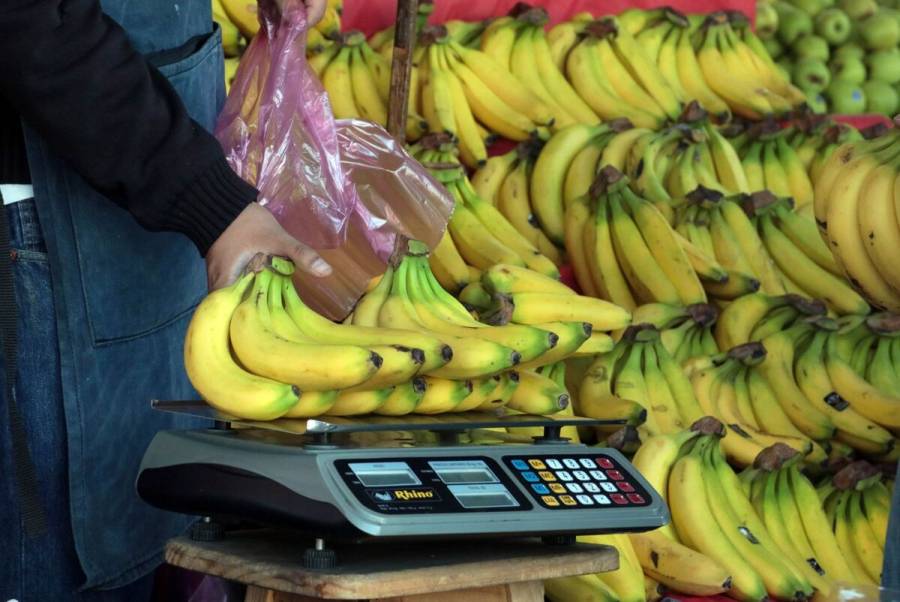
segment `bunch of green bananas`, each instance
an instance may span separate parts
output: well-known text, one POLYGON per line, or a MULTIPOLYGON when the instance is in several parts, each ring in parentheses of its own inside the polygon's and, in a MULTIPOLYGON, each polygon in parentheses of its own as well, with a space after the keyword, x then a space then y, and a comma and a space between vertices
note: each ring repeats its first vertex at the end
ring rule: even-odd
POLYGON ((703 414, 688 381, 679 364, 662 344, 658 330, 650 324, 637 324, 626 329, 612 350, 597 357, 585 373, 577 394, 575 411, 577 415, 599 419, 623 421, 628 424, 640 427, 639 431, 652 435, 673 433, 684 429, 703 414))
POLYGON ((688 305, 707 302, 707 294, 718 299, 729 299, 757 290, 759 283, 751 278, 727 270, 716 262, 715 258, 674 230, 655 204, 635 194, 629 186, 629 179, 610 164, 601 169, 588 194, 573 200, 566 212, 566 248, 580 287, 588 294, 609 300, 631 310, 643 303, 664 303, 672 305, 688 305))
MULTIPOLYGON (((332 110, 337 119, 360 118, 378 123, 383 126, 387 126, 387 107, 391 83, 391 66, 389 61, 370 47, 362 33, 350 32, 340 35, 334 43, 330 41, 309 56, 309 64, 319 76, 328 95, 332 110)), ((412 96, 406 124, 406 138, 411 141, 419 139, 427 130, 427 122, 415 111, 416 72, 414 71, 410 89, 412 96)))
POLYGON ((821 234, 840 269, 852 283, 855 288, 875 306, 892 311, 900 311, 900 266, 896 260, 900 241, 900 221, 897 210, 897 193, 900 189, 895 186, 900 165, 900 134, 895 127, 884 134, 872 139, 846 143, 836 150, 823 165, 814 184, 814 214, 821 234))
MULTIPOLYGON (((782 448, 770 448, 761 453, 753 467, 746 468, 739 477, 745 493, 749 496, 758 516, 766 527, 782 554, 802 569, 804 574, 819 592, 826 596, 839 581, 846 584, 865 584, 874 583, 868 572, 858 573, 857 557, 843 547, 841 539, 835 537, 832 526, 815 486, 800 470, 798 464, 799 456, 782 448)), ((861 495, 854 512, 854 529, 859 529, 854 538, 864 542, 870 570, 877 566, 880 573, 881 560, 875 565, 870 555, 882 553, 866 516, 855 512, 861 511, 861 495)), ((882 547, 887 525, 885 519, 881 536, 882 547)))
POLYGON ((724 308, 716 322, 714 335, 720 349, 728 349, 748 342, 757 341, 810 318, 825 316, 827 308, 823 301, 810 299, 796 294, 770 295, 758 292, 738 298, 724 308))
POLYGON ((808 138, 799 138, 793 127, 781 129, 770 123, 764 123, 765 127, 753 128, 731 140, 732 144, 739 152, 744 172, 751 192, 767 190, 779 197, 792 197, 799 211, 811 206, 813 198, 813 191, 809 170, 817 150, 818 137, 813 135, 808 138), (805 145, 803 159, 796 151, 801 145, 805 145))
POLYGON ((788 136, 788 144, 794 150, 807 172, 811 181, 816 181, 822 165, 840 145, 846 142, 861 140, 863 136, 857 128, 841 123, 837 123, 827 117, 819 115, 809 115, 803 118, 795 120, 789 129, 788 136))
POLYGON ((881 583, 881 574, 890 508, 891 488, 886 483, 880 472, 864 461, 858 461, 847 466, 831 478, 822 482, 816 492, 824 510, 827 528, 827 538, 836 540, 833 555, 841 555, 846 562, 847 582, 876 586, 881 583))
POLYGON ((660 303, 652 303, 637 307, 633 313, 633 324, 651 324, 660 331, 660 339, 667 352, 681 365, 691 358, 717 354, 720 350, 713 332, 719 313, 718 308, 714 305, 702 303, 685 306, 660 303))
MULTIPOLYGON (((775 537, 758 516, 738 477, 727 463, 720 438, 726 427, 718 421, 707 417, 693 426, 703 433, 684 444, 668 475, 667 482, 667 495, 675 532, 679 540, 717 561, 732 575, 730 595, 740 600, 761 600, 767 597, 781 599, 801 599, 810 597, 815 589, 803 567, 782 552, 775 541, 775 537)), ((732 431, 725 438, 736 436, 732 431)))

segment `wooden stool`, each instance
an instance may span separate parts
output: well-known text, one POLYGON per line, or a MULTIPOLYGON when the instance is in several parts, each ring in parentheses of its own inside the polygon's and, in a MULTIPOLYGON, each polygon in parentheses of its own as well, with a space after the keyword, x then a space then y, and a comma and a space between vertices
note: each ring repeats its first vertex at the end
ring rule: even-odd
POLYGON ((310 542, 296 535, 268 530, 230 533, 221 541, 203 542, 181 537, 171 540, 166 547, 165 560, 172 565, 239 582, 248 585, 245 602, 309 602, 322 599, 382 602, 543 602, 543 579, 609 571, 618 568, 618 554, 612 547, 579 543, 569 546, 548 546, 535 539, 494 541, 440 541, 425 543, 370 543, 337 547, 338 567, 325 570, 312 570, 301 567, 301 559, 310 542))

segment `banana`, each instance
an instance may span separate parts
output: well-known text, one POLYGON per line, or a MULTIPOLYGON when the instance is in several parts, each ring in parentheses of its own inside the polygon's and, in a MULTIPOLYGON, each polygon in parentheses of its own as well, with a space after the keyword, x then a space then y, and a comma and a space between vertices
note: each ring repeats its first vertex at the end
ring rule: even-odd
POLYGON ((751 191, 755 192, 767 189, 766 184, 766 180, 763 168, 763 161, 762 156, 763 146, 761 141, 755 140, 750 145, 748 149, 744 154, 742 160, 742 167, 747 178, 748 184, 751 191))
POLYGON ((657 262, 633 220, 626 212, 621 194, 617 191, 608 193, 606 201, 609 205, 611 214, 611 228, 615 251, 615 256, 622 268, 632 289, 637 293, 638 300, 645 302, 659 302, 675 304, 680 302, 678 291, 657 262))
MULTIPOLYGON (((762 430, 767 433, 803 439, 807 436, 795 426, 783 409, 770 385, 758 370, 748 370, 745 375, 754 414, 762 430)), ((817 454, 816 447, 810 455, 817 454)))
POLYGON ((301 394, 298 386, 279 382, 247 372, 233 360, 229 346, 229 324, 233 314, 254 282, 255 276, 250 273, 244 275, 233 285, 211 293, 200 303, 191 319, 185 339, 184 354, 185 367, 191 383, 208 403, 225 414, 256 420, 266 420, 280 417, 297 405, 301 394))
POLYGON ((712 22, 708 22, 703 25, 704 30, 696 58, 706 82, 716 95, 724 99, 733 112, 747 118, 757 120, 773 113, 774 109, 766 97, 746 79, 746 66, 736 65, 731 59, 735 58, 726 48, 724 52, 721 40, 721 25, 712 22))
POLYGON ((835 426, 828 414, 811 404, 797 385, 793 373, 795 355, 796 333, 792 330, 776 333, 763 339, 762 343, 767 352, 765 360, 758 366, 770 385, 782 407, 795 425, 811 439, 820 441, 830 439, 835 433, 835 426))
POLYGON ((819 235, 814 220, 793 211, 784 203, 779 203, 774 206, 773 222, 803 253, 821 267, 838 277, 843 279, 844 275, 827 246, 819 235))
POLYGON ((388 400, 396 387, 388 387, 379 389, 364 389, 344 390, 339 392, 328 412, 333 416, 352 416, 370 414, 374 412, 388 400))
POLYGON ((594 279, 594 287, 601 296, 630 311, 638 305, 637 301, 617 257, 610 216, 608 199, 599 194, 590 201, 594 204, 593 223, 589 220, 584 223, 584 234, 588 265, 590 266, 591 275, 594 279))
POLYGON ((783 296, 773 296, 762 293, 755 293, 743 296, 732 303, 719 315, 715 328, 715 336, 720 349, 729 349, 738 345, 751 341, 751 333, 753 329, 768 313, 788 303, 790 298, 783 296))
MULTIPOLYGON (((449 44, 449 49, 470 69, 489 91, 496 95, 500 100, 515 111, 525 116, 537 125, 548 126, 552 125, 554 121, 554 114, 552 109, 536 95, 528 90, 526 83, 522 81, 507 69, 497 63, 490 57, 479 50, 468 48, 452 40, 449 44)), ((529 80, 535 80, 533 72, 529 74, 529 80)), ((520 34, 516 44, 523 38, 520 34)), ((515 57, 515 52, 511 58, 515 57)), ((532 58, 532 68, 534 63, 532 58)))
POLYGON ((680 414, 687 424, 692 424, 701 418, 704 414, 695 394, 690 380, 676 360, 669 354, 661 344, 656 344, 655 349, 658 366, 665 379, 677 406, 680 414))
POLYGON ((778 136, 776 140, 776 148, 778 159, 784 170, 790 194, 794 199, 797 207, 801 208, 813 202, 813 190, 811 181, 801 161, 784 136, 778 136))
POLYGON ((588 142, 606 131, 605 126, 576 124, 559 131, 552 136, 541 151, 532 171, 530 193, 534 212, 544 231, 551 240, 558 244, 564 244, 564 209, 563 196, 566 172, 569 165, 577 154, 588 142))
POLYGON ((612 119, 618 117, 625 117, 636 126, 644 128, 657 128, 662 121, 658 111, 652 114, 625 101, 614 88, 597 52, 600 41, 593 37, 583 37, 571 50, 566 59, 566 71, 569 80, 581 99, 602 119, 612 119))
POLYGON ((619 596, 595 574, 556 578, 544 580, 544 588, 547 598, 552 602, 571 602, 575 601, 596 602, 616 602, 620 600, 619 596))
POLYGON ((349 46, 343 46, 332 61, 328 64, 323 73, 322 83, 327 92, 332 111, 337 119, 349 119, 362 117, 362 113, 357 104, 354 94, 351 73, 350 60, 352 51, 349 46))
POLYGON ((686 544, 721 563, 732 576, 731 593, 742 600, 759 601, 767 598, 766 585, 740 552, 736 549, 732 540, 715 517, 714 506, 723 503, 718 499, 709 499, 706 485, 709 480, 704 474, 703 462, 699 456, 690 453, 681 457, 675 464, 669 477, 668 498, 674 524, 679 537, 686 544))
POLYGON ((715 261, 715 258, 694 244, 676 231, 675 237, 685 252, 692 266, 704 283, 704 287, 709 293, 710 287, 710 283, 717 283, 720 285, 727 285, 730 276, 729 271, 715 261))
MULTIPOLYGON (((475 117, 484 125, 493 132, 515 141, 523 141, 528 139, 536 128, 535 123, 526 115, 513 108, 491 89, 487 85, 464 61, 451 53, 447 55, 451 68, 463 85, 467 101, 475 117)), ((490 59, 484 54, 484 61, 476 61, 482 65, 487 63, 488 67, 496 66, 486 62, 490 59)), ((498 67, 493 72, 499 73, 503 71, 498 67)))
POLYGON ((520 370, 519 375, 519 383, 506 405, 510 409, 528 414, 545 415, 552 414, 562 411, 569 405, 570 399, 568 393, 564 387, 560 387, 557 383, 548 377, 531 370, 520 370))
POLYGON ((854 491, 849 498, 847 512, 851 538, 856 553, 869 577, 876 583, 882 583, 881 574, 884 561, 884 555, 882 547, 871 528, 863 510, 862 492, 854 491))
MULTIPOLYGON (((455 120, 455 131, 459 140, 460 157, 468 167, 475 169, 483 165, 487 159, 487 151, 483 137, 466 99, 463 87, 457 78, 450 70, 444 52, 441 52, 440 69, 444 70, 453 106, 453 113, 455 120)), ((444 49, 438 46, 439 50, 444 49)))
POLYGON ((607 142, 613 135, 608 134, 591 139, 574 157, 567 168, 563 190, 563 206, 567 209, 575 199, 587 194, 597 175, 601 155, 604 151, 607 142))
POLYGON ((610 351, 615 346, 615 341, 607 334, 599 333, 592 333, 590 337, 570 356, 573 357, 583 357, 587 356, 592 357, 598 354, 610 351))
POLYGON ((639 602, 644 600, 644 580, 637 560, 631 561, 630 557, 634 555, 630 540, 623 534, 607 534, 605 535, 584 535, 576 537, 579 542, 604 545, 616 548, 619 554, 619 567, 615 570, 596 574, 599 578, 615 595, 616 599, 625 602, 639 602))
POLYGON ((838 545, 812 484, 799 470, 796 464, 789 468, 789 482, 800 519, 803 524, 804 532, 812 548, 819 565, 823 568, 827 577, 832 580, 838 582, 850 583, 855 582, 854 575, 846 561, 840 552, 838 545))
POLYGON ((427 389, 427 382, 424 377, 415 377, 408 382, 395 386, 388 397, 374 410, 375 414, 386 416, 403 416, 413 413, 423 398, 427 389))
POLYGON ((848 401, 855 410, 870 420, 888 428, 900 428, 900 398, 881 392, 862 378, 836 352, 836 338, 832 336, 828 339, 825 355, 825 362, 828 373, 837 393, 844 399, 848 401))
POLYGON ((452 412, 473 392, 472 380, 452 380, 430 376, 424 377, 426 387, 424 395, 415 409, 416 414, 438 414, 452 412))
POLYGON ((510 58, 509 66, 512 73, 533 95, 537 99, 547 107, 552 117, 552 125, 556 128, 564 128, 577 122, 557 101, 549 91, 539 73, 535 74, 537 60, 534 47, 534 37, 533 32, 540 28, 530 25, 525 25, 520 29, 514 44, 510 58))
POLYGON ((492 301, 491 296, 484 288, 480 281, 476 281, 470 283, 458 293, 458 299, 468 308, 473 308, 478 310, 482 310, 490 308, 492 301))
POLYGON ((679 118, 682 108, 681 101, 668 84, 656 65, 655 56, 652 61, 645 53, 643 45, 637 43, 632 35, 624 28, 618 26, 614 18, 607 18, 606 21, 617 29, 610 37, 610 44, 620 62, 624 65, 633 78, 646 90, 656 103, 670 119, 675 120, 679 118))
POLYGON ((728 140, 712 125, 708 124, 704 129, 707 136, 707 142, 715 167, 715 172, 722 185, 732 194, 743 193, 748 194, 752 192, 746 175, 737 152, 728 140))
POLYGON ((900 290, 900 268, 896 261, 896 254, 891 253, 892 248, 896 250, 900 240, 900 223, 896 208, 900 205, 900 191, 897 187, 896 182, 898 175, 897 168, 900 163, 896 158, 893 162, 877 167, 869 177, 860 192, 858 215, 859 240, 864 241, 866 252, 879 273, 894 291, 900 290))
MULTIPOLYGON (((572 265, 576 280, 579 287, 586 295, 593 297, 609 297, 600 291, 593 281, 596 273, 588 256, 592 252, 596 242, 596 233, 593 227, 593 219, 587 197, 581 197, 573 200, 565 214, 565 246, 568 258, 572 265), (586 240, 585 234, 591 235, 590 240, 586 240), (587 247, 590 241, 591 246, 587 247)), ((633 304, 626 307, 632 308, 633 304)))
POLYGON ((387 108, 380 94, 375 80, 365 60, 361 47, 357 45, 351 49, 350 58, 350 75, 355 103, 363 118, 385 126, 387 122, 387 108))
POLYGON ((725 225, 733 236, 737 247, 746 261, 750 272, 760 281, 761 289, 764 293, 776 295, 786 293, 785 289, 772 258, 767 252, 756 230, 745 214, 735 202, 726 199, 720 205, 719 212, 725 225))
POLYGON ((457 200, 457 206, 462 202, 476 217, 485 229, 491 233, 499 242, 516 253, 529 268, 554 278, 559 276, 558 268, 553 262, 539 252, 536 246, 516 230, 496 208, 479 197, 466 178, 462 179, 452 184, 450 188, 457 200))
POLYGON ((469 284, 470 280, 469 269, 455 244, 449 230, 444 232, 441 239, 432 251, 429 257, 429 262, 434 273, 444 288, 451 292, 457 292, 469 284))
POLYGON ((559 70, 565 72, 566 60, 568 55, 572 48, 577 43, 579 34, 583 29, 584 23, 593 20, 593 15, 586 12, 586 18, 582 20, 574 17, 570 20, 559 23, 551 28, 547 34, 547 40, 553 61, 559 70))
POLYGON ((481 198, 497 206, 502 185, 505 180, 519 163, 519 153, 515 149, 506 153, 490 157, 482 167, 475 171, 470 180, 473 187, 481 198))
POLYGON ((868 313, 868 304, 857 293, 841 280, 819 266, 794 245, 792 241, 779 230, 768 215, 763 215, 758 218, 758 224, 763 242, 778 266, 786 276, 796 283, 811 297, 824 299, 835 311, 842 313, 868 313))
POLYGON ((511 16, 502 16, 492 21, 485 29, 481 37, 480 46, 481 51, 487 55, 503 68, 510 70, 510 58, 521 22, 511 16))
POLYGON ((652 130, 639 127, 634 127, 617 133, 608 142, 603 150, 599 164, 602 166, 610 165, 614 167, 622 173, 626 173, 626 159, 637 141, 642 138, 653 133, 652 130))
POLYGON ((382 365, 382 357, 367 349, 353 345, 324 345, 298 343, 279 337, 272 331, 269 317, 268 294, 271 272, 264 270, 257 277, 252 296, 238 306, 233 315, 229 327, 232 346, 239 361, 251 371, 271 379, 294 384, 302 390, 317 391, 348 388, 362 383, 371 378, 382 365), (335 366, 340 366, 340 370, 335 370, 335 366))
POLYGON ((795 359, 794 371, 797 384, 806 397, 815 407, 820 408, 830 417, 837 429, 836 438, 855 448, 870 454, 877 454, 886 452, 894 442, 891 433, 859 414, 852 405, 835 392, 825 364, 825 342, 829 336, 829 332, 821 331, 816 333, 795 359))
POLYGON ((379 326, 379 315, 381 308, 391 292, 394 274, 394 269, 390 264, 375 286, 369 291, 359 300, 352 313, 352 324, 357 326, 374 327, 379 326))
POLYGON ((242 0, 220 0, 220 6, 230 22, 234 24, 243 36, 249 39, 253 38, 260 28, 257 11, 253 9, 253 5, 242 0))
POLYGON ((486 270, 483 275, 484 286, 490 293, 523 293, 527 292, 540 293, 548 293, 564 295, 577 295, 574 291, 566 285, 554 279, 532 270, 512 265, 497 264, 486 270))
POLYGON ((727 592, 731 587, 731 575, 719 562, 676 541, 659 535, 658 530, 647 533, 629 534, 630 539, 644 572, 666 587, 678 592, 698 596, 711 596, 727 592))
POLYGON ((778 555, 779 550, 766 529, 756 518, 750 503, 739 487, 726 487, 722 481, 728 468, 722 459, 716 439, 707 437, 698 441, 692 453, 699 454, 704 457, 704 467, 706 491, 715 519, 734 545, 764 581, 767 590, 774 598, 797 599, 810 596, 814 590, 810 584, 792 563, 790 557, 778 555))
POLYGON ((731 109, 728 103, 707 83, 703 70, 693 47, 691 40, 692 31, 688 28, 683 28, 677 41, 676 52, 677 74, 682 86, 687 94, 686 98, 697 99, 703 108, 710 112, 718 122, 727 122, 731 116, 731 109))
POLYGON ((561 295, 550 293, 512 293, 505 296, 505 300, 511 306, 510 321, 520 324, 537 324, 558 321, 577 321, 590 323, 595 332, 600 331, 608 332, 626 327, 630 323, 631 314, 626 310, 610 302, 578 295, 561 295))
MULTIPOLYGON (((650 393, 642 367, 642 361, 645 343, 636 341, 628 344, 623 356, 613 383, 613 392, 617 397, 636 401, 648 410, 644 428, 650 435, 663 434, 667 432, 674 432, 678 429, 664 430, 664 426, 660 421, 660 417, 655 408, 650 407, 650 393)), ((668 406, 663 406, 665 413, 669 410, 668 406)), ((673 421, 669 420, 666 426, 670 425, 673 421)))
MULTIPOLYGON (((577 122, 588 124, 594 124, 599 122, 600 118, 578 94, 563 74, 563 66, 556 63, 544 32, 542 28, 534 28, 532 32, 533 53, 538 74, 542 80, 548 92, 560 107, 577 122)), ((557 123, 557 128, 562 124, 557 123)))
POLYGON ((617 361, 622 355, 624 351, 624 346, 618 346, 612 350, 598 357, 591 365, 587 371, 580 385, 576 410, 577 415, 602 420, 608 420, 635 426, 642 424, 646 421, 647 411, 641 404, 636 401, 621 398, 613 394, 612 386, 614 375, 614 368, 617 361))
POLYGON ((851 278, 856 288, 861 291, 876 304, 892 311, 900 311, 900 296, 883 278, 866 252, 865 244, 860 236, 857 217, 862 188, 877 165, 877 155, 864 155, 858 159, 850 161, 841 170, 841 176, 829 191, 827 197, 823 202, 828 211, 824 218, 826 239, 838 263, 851 278))
POLYGON ((483 270, 489 269, 493 265, 500 263, 511 264, 525 267, 525 263, 517 253, 495 238, 493 234, 486 229, 471 210, 461 203, 457 203, 449 223, 449 231, 458 250, 467 263, 483 270))
POLYGON ((834 507, 834 529, 839 548, 855 576, 854 583, 868 585, 878 584, 870 576, 863 561, 858 554, 854 545, 853 536, 849 513, 849 504, 851 497, 851 492, 841 492, 836 498, 836 503, 834 507))
POLYGON ((777 141, 773 139, 763 142, 762 149, 762 165, 765 181, 767 191, 768 190, 778 197, 789 197, 793 195, 788 181, 788 177, 777 153, 777 141))
POLYGON ((885 545, 890 511, 890 493, 883 483, 877 483, 863 491, 863 504, 866 517, 875 536, 883 549, 885 545))

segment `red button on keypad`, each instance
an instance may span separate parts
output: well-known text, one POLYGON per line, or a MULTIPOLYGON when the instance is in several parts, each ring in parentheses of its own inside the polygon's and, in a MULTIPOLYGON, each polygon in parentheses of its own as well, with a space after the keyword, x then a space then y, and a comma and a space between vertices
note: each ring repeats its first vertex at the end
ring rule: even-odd
POLYGON ((632 493, 627 495, 628 499, 628 500, 635 504, 643 504, 645 501, 643 497, 640 494, 632 493))
POLYGON ((622 482, 617 483, 619 490, 623 492, 633 492, 634 490, 633 486, 629 483, 624 481, 620 481, 622 482))
POLYGON ((597 458, 597 464, 602 468, 606 469, 613 468, 614 465, 612 461, 607 458, 597 458))
POLYGON ((611 479, 615 480, 620 481, 624 479, 623 475, 617 470, 608 470, 606 474, 611 479))
POLYGON ((625 496, 621 494, 610 494, 610 498, 614 503, 618 505, 622 505, 627 504, 627 500, 625 496))

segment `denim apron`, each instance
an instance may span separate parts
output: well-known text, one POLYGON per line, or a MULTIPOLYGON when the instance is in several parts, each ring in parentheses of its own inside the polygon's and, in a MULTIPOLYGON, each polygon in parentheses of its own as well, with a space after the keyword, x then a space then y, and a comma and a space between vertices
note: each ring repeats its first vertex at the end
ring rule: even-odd
MULTIPOLYGON (((59 159, 33 131, 26 129, 26 145, 38 216, 45 240, 51 276, 58 344, 65 436, 68 458, 69 502, 74 543, 86 580, 84 588, 116 588, 145 574, 157 564, 164 541, 185 529, 189 518, 149 508, 135 493, 134 482, 141 457, 155 432, 164 429, 197 427, 196 421, 154 411, 148 406, 151 399, 187 399, 195 396, 183 370, 182 341, 191 312, 206 292, 205 263, 187 237, 171 233, 153 233, 143 230, 131 216, 97 193, 59 159)), ((155 65, 178 91, 192 117, 210 131, 224 99, 221 35, 213 25, 209 0, 102 0, 103 12, 124 27, 135 49, 149 57, 172 57, 155 65), (188 52, 164 52, 187 47, 188 52)))

